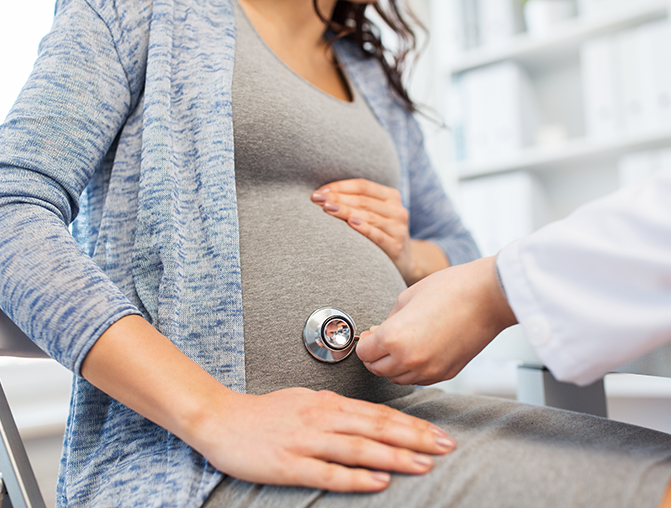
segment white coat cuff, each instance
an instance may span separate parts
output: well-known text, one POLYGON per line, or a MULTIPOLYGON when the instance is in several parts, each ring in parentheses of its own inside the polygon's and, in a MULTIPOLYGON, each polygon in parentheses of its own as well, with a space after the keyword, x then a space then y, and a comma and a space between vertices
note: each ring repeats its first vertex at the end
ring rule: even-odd
POLYGON ((500 279, 510 306, 523 329, 525 336, 534 349, 541 362, 551 370, 557 379, 585 384, 591 383, 594 379, 589 378, 579 379, 575 378, 575 367, 578 363, 575 359, 561 343, 547 312, 543 310, 542 306, 535 294, 526 272, 525 263, 529 262, 533 263, 532 257, 526 260, 522 249, 524 240, 519 240, 507 246, 498 253, 496 263, 500 279))

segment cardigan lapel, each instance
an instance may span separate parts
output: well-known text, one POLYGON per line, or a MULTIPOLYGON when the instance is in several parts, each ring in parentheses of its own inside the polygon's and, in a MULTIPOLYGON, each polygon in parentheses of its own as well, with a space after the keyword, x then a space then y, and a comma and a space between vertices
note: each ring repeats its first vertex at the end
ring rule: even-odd
POLYGON ((237 210, 235 191, 231 89, 235 49, 235 20, 230 0, 155 0, 151 19, 144 98, 142 155, 137 228, 133 264, 137 291, 154 325, 190 357, 228 387, 240 391, 245 391, 244 352, 237 210))

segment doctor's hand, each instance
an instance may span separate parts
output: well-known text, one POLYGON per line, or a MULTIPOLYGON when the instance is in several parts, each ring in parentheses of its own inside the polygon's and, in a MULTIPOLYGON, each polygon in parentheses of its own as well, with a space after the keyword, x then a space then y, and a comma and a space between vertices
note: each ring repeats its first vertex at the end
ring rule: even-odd
POLYGON ((452 378, 501 331, 517 322, 497 282, 494 256, 446 269, 427 277, 403 292, 388 317, 380 326, 362 334, 356 349, 357 354, 369 370, 378 376, 387 377, 394 383, 426 385, 452 378))
POLYGON ((386 253, 399 270, 407 285, 411 285, 429 274, 449 266, 447 258, 441 249, 435 244, 428 241, 411 239, 409 231, 409 215, 401 200, 400 192, 396 189, 364 179, 352 179, 332 182, 316 190, 312 195, 312 201, 321 206, 328 214, 346 221, 351 227, 371 240, 386 253))

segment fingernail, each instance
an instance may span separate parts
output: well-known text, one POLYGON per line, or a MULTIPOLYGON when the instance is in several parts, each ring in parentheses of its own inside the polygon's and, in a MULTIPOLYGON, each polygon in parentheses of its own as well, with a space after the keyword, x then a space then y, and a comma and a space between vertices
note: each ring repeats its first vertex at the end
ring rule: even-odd
POLYGON ((339 211, 341 209, 340 208, 337 204, 331 203, 327 203, 324 205, 324 209, 329 212, 335 213, 339 211))
POLYGON ((359 226, 363 223, 362 222, 360 219, 353 217, 351 218, 350 219, 350 223, 355 226, 359 226))
POLYGON ((431 467, 433 463, 433 461, 431 457, 423 455, 416 455, 413 457, 413 461, 416 465, 420 466, 421 469, 425 469, 431 467))
POLYGON ((389 473, 381 472, 374 472, 371 475, 372 479, 377 483, 385 484, 390 483, 389 482, 391 478, 389 473))
POLYGON ((373 325, 375 326, 371 326, 369 330, 370 332, 374 332, 377 328, 378 329, 380 325, 373 325))
POLYGON ((456 446, 456 442, 450 438, 442 436, 436 436, 435 441, 439 448, 443 451, 448 451, 453 450, 456 446))
POLYGON ((313 202, 314 201, 318 203, 322 203, 326 201, 328 197, 324 194, 319 192, 314 192, 312 195, 313 202))

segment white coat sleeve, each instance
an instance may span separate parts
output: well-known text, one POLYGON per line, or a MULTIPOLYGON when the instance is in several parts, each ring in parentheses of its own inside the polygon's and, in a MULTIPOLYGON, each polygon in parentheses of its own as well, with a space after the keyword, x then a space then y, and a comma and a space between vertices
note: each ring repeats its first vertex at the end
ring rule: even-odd
POLYGON ((531 235, 507 246, 498 254, 497 267, 510 305, 539 357, 558 379, 583 385, 591 383, 615 367, 646 353, 671 340, 671 171, 663 171, 639 184, 624 189, 582 207, 563 220, 550 224, 531 235))

